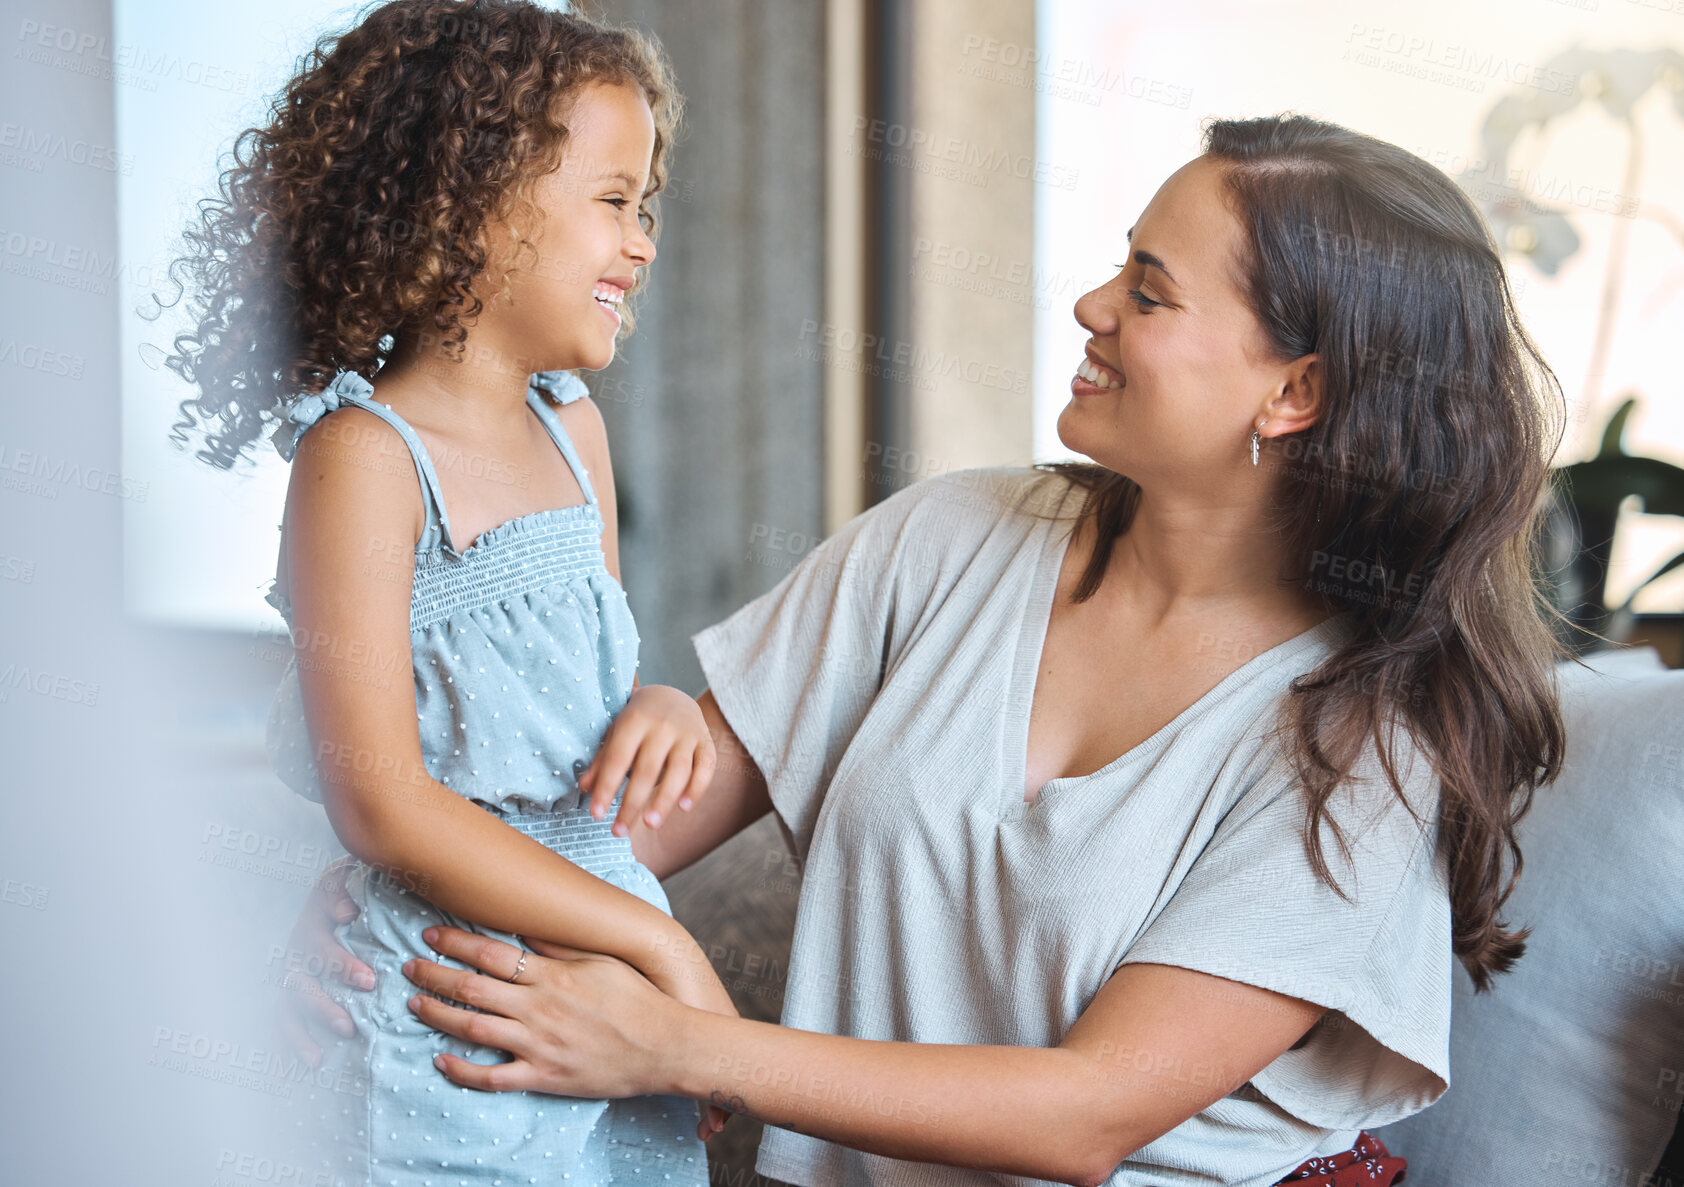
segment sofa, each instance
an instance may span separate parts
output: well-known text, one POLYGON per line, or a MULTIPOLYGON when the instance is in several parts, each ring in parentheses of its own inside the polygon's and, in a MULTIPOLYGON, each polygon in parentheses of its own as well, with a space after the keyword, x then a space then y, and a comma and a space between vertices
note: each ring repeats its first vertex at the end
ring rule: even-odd
POLYGON ((1558 668, 1568 749, 1561 776, 1538 793, 1519 830, 1524 872, 1504 912, 1505 923, 1532 928, 1524 958, 1479 996, 1458 964, 1455 976, 1450 1060, 1452 1085, 1440 1100, 1422 1112, 1375 1132, 1407 1162, 1410 1187, 1463 1184, 1491 1187, 1591 1184, 1601 1187, 1684 1187, 1679 1119, 1684 1092, 1684 670, 1667 669, 1652 646, 1595 653, 1558 668))
MULTIPOLYGON (((1601 1187, 1684 1187, 1677 1145, 1662 1163, 1677 1129, 1684 1084, 1684 670, 1666 669, 1653 647, 1600 652, 1558 668, 1568 747, 1561 777, 1538 793, 1519 830, 1525 871, 1504 914, 1507 924, 1532 927, 1527 953, 1487 994, 1476 995, 1458 964, 1455 975, 1450 1090, 1428 1110, 1375 1132, 1408 1163, 1408 1187, 1538 1187, 1585 1183, 1601 1187)), ((667 884, 675 915, 702 941, 744 1016, 777 1022, 800 876, 770 816, 667 884)), ((716 1181, 748 1186, 771 1183, 752 1172, 761 1126, 739 1116, 709 1145, 716 1181)))

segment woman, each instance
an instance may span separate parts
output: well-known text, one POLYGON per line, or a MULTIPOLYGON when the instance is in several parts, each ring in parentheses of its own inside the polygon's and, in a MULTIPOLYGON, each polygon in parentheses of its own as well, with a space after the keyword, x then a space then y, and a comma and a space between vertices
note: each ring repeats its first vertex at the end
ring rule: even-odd
POLYGON ((702 1097, 767 1121, 757 1170, 799 1184, 961 1184, 1025 1177, 1091 1184, 1391 1182, 1403 1165, 1363 1131, 1426 1108, 1446 1089, 1452 953, 1482 989, 1522 953, 1524 936, 1498 919, 1520 865, 1513 829, 1536 787, 1556 777, 1564 742, 1551 669, 1559 657, 1534 594, 1534 545, 1549 460, 1559 439, 1559 388, 1519 325, 1489 230, 1447 177, 1395 146, 1302 116, 1213 123, 1202 154, 1168 179, 1136 222, 1119 275, 1077 301, 1075 316, 1091 335, 1059 424, 1061 440, 1096 464, 971 470, 918 482, 863 514, 817 548, 774 589, 694 639, 710 690, 701 700, 722 761, 704 808, 633 836, 641 859, 664 877, 773 809, 805 868, 781 1026, 704 1014, 663 995, 620 960, 549 946, 522 968, 514 948, 445 928, 428 935, 436 950, 490 975, 415 960, 413 1011, 435 1028, 515 1054, 492 1068, 445 1058, 442 1071, 462 1086, 612 1097, 660 1091, 702 1097))

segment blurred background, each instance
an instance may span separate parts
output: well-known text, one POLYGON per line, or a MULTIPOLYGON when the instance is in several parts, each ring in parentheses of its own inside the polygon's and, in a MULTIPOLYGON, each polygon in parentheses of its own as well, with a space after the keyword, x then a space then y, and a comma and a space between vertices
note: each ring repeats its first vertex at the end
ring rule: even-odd
MULTIPOLYGON (((689 104, 639 328, 610 369, 585 376, 608 424, 617 472, 623 579, 641 628, 643 680, 701 691, 689 636, 772 586, 830 531, 885 495, 937 472, 1069 457, 1054 429, 1084 337, 1070 308, 1122 258, 1125 231, 1166 176, 1197 153, 1202 119, 1292 110, 1336 121, 1405 146, 1453 175, 1484 208, 1507 254, 1517 304, 1569 396, 1559 516, 1561 595, 1578 620, 1625 642, 1650 642, 1679 667, 1684 555, 1684 131, 1684 0, 1374 0, 1367 4, 982 0, 601 0, 584 11, 646 28, 663 40, 689 104)), ((3 0, 7 68, 0 80, 1 524, 0 724, 8 753, 0 915, 15 962, 7 993, 17 1059, 1 1086, 15 1181, 75 1181, 120 1168, 129 1183, 279 1182, 288 1163, 276 1108, 308 1078, 268 1030, 286 931, 313 877, 340 851, 319 809, 292 796, 267 769, 262 724, 291 645, 262 595, 273 573, 286 466, 266 448, 233 474, 212 469, 166 440, 184 388, 159 362, 174 324, 144 316, 195 200, 211 190, 222 156, 321 34, 349 27, 366 5, 327 0, 3 0)), ((673 882, 675 909, 709 947, 745 1014, 776 1019, 797 882, 769 820, 673 882)), ((739 1118, 717 1155, 722 1182, 752 1182, 753 1124, 739 1118)))

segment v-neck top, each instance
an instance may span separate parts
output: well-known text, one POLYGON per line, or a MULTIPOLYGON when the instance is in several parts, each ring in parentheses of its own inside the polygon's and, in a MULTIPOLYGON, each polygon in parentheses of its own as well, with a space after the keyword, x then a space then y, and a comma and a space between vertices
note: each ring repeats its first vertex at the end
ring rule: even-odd
MULTIPOLYGON (((1032 577, 1010 671, 1009 692, 1012 704, 1022 706, 1021 730, 1011 726, 1005 729, 1006 769, 1019 771, 1019 790, 1026 790, 1028 771, 1027 751, 1030 717, 1057 586, 1073 533, 1048 531, 1042 538, 1043 553, 1032 577)), ((1181 729, 1227 697, 1230 686, 1282 661, 1318 641, 1339 639, 1346 625, 1335 617, 1251 658, 1144 740, 1088 775, 1055 777, 1044 782, 1033 799, 1037 801, 1064 785, 1105 778, 1118 769, 1145 761, 1181 729)), ((1004 818, 1022 819, 1035 802, 1020 796, 1001 803, 1004 818)))
MULTIPOLYGON (((879 1040, 1056 1047, 1114 970, 1133 961, 1180 966, 1310 1000, 1330 1010, 1301 1046, 1120 1164, 1107 1184, 1272 1184, 1308 1158, 1348 1149, 1358 1132, 1422 1110, 1447 1089, 1452 953, 1447 871, 1436 847, 1438 784, 1425 755, 1399 730, 1393 754, 1415 818, 1397 802, 1370 749, 1331 806, 1353 845, 1349 867, 1329 840, 1328 860, 1349 902, 1317 880, 1302 839, 1308 804, 1288 765, 1280 725, 1291 679, 1314 669, 1348 638, 1350 621, 1338 615, 1248 660, 1153 735, 1093 773, 1050 780, 1031 803, 1023 800, 1028 724, 1038 662, 1080 493, 1060 474, 994 466, 935 476, 896 492, 817 545, 770 591, 692 639, 719 708, 765 776, 777 817, 804 871, 781 1020, 794 1028, 879 1040)), ((968 1185, 1035 1181, 878 1156, 767 1126, 757 1170, 795 1184, 968 1185)), ((1191 1089, 1216 1083, 1221 1069, 1194 1067, 1168 1071, 1191 1089)))

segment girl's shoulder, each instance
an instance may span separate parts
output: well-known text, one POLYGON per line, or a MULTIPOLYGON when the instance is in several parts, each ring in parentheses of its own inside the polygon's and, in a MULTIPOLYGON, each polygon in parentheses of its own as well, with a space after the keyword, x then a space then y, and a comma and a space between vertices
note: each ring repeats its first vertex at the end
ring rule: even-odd
MULTIPOLYGON (((552 406, 550 410, 573 445, 588 474, 612 475, 607 427, 600 410, 583 383, 568 372, 535 373, 532 386, 547 397, 555 390, 538 382, 541 375, 565 375, 571 382, 562 387, 564 397, 559 407, 552 406)), ((599 498, 606 494, 611 498, 612 490, 605 491, 593 478, 592 482, 599 498)))
POLYGON ((420 525, 426 512, 421 493, 423 480, 414 447, 394 419, 382 414, 367 380, 353 372, 342 372, 322 392, 300 396, 289 406, 271 440, 277 451, 292 464, 288 488, 289 513, 296 505, 322 503, 329 507, 388 507, 392 516, 420 525))
POLYGON ((346 403, 328 410, 296 429, 290 453, 293 475, 317 476, 330 473, 360 488, 416 487, 419 471, 411 444, 393 423, 369 407, 346 403))
POLYGON ((406 466, 392 464, 393 459, 413 462, 416 473, 420 470, 418 455, 422 449, 412 427, 387 404, 376 400, 371 382, 357 372, 341 371, 320 392, 298 395, 286 407, 269 439, 278 453, 297 468, 298 455, 307 442, 317 462, 336 461, 376 473, 405 475, 406 466))

